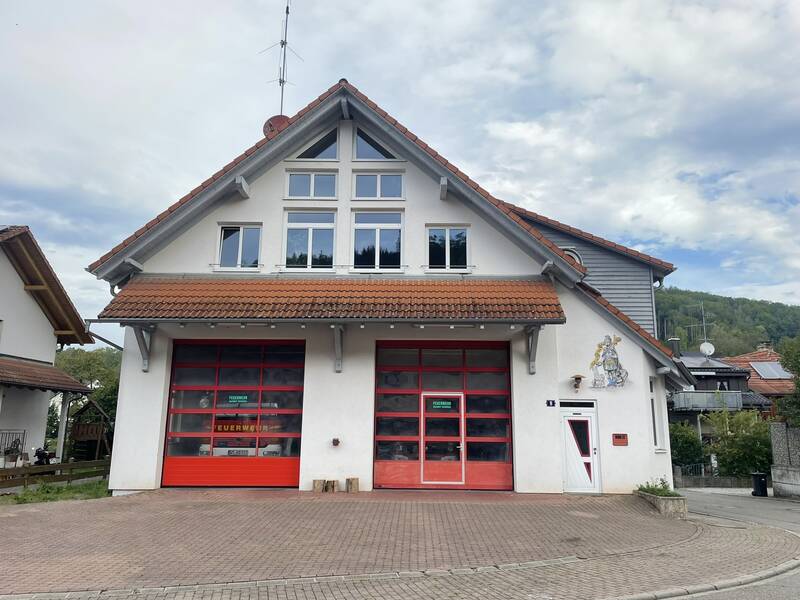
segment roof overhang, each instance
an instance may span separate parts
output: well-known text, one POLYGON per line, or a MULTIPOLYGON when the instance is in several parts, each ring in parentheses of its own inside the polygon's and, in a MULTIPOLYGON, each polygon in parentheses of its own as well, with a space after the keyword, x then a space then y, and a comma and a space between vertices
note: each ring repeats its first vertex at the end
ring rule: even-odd
POLYGON ((26 292, 33 298, 52 326, 57 341, 61 344, 91 344, 95 340, 85 332, 83 320, 64 289, 55 272, 27 226, 0 228, 0 246, 11 264, 17 272, 26 292))
POLYGON ((89 388, 51 364, 16 357, 0 356, 0 386, 12 387, 35 390, 87 394, 91 392, 89 388))

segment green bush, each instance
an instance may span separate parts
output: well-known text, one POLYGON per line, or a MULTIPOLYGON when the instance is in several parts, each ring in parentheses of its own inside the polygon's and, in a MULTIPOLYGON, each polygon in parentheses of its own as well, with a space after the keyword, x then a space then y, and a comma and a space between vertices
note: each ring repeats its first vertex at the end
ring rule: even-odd
POLYGON ((716 455, 720 476, 747 477, 753 472, 769 472, 772 461, 772 456, 769 427, 769 422, 762 419, 758 411, 741 411, 733 413, 721 410, 711 412, 703 416, 704 420, 712 425, 714 432, 714 441, 707 448, 707 453, 716 455))
POLYGON ((61 485, 57 485, 47 482, 43 482, 25 489, 19 493, 8 497, 13 503, 22 504, 57 501, 71 499, 88 499, 105 497, 109 495, 107 480, 98 480, 93 482, 61 485))
POLYGON ((672 463, 680 466, 697 464, 703 462, 703 450, 701 441, 697 430, 687 423, 672 423, 669 427, 672 458, 672 463))
POLYGON ((661 478, 661 479, 641 484, 637 487, 638 491, 664 497, 680 497, 681 495, 672 489, 665 478, 661 478))

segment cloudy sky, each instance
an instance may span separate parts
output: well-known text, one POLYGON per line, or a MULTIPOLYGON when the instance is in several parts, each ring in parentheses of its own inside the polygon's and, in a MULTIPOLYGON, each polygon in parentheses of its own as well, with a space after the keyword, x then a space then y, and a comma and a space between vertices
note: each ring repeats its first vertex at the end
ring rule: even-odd
MULTIPOLYGON (((696 290, 796 303, 800 301, 800 1, 671 2, 465 1, 294 0, 288 40, 303 60, 290 54, 286 114, 292 114, 343 76, 499 197, 674 262, 680 267, 667 283, 696 290)), ((94 317, 109 299, 108 288, 83 270, 85 266, 260 138, 264 118, 278 112, 277 49, 259 53, 280 38, 283 0, 220 2, 208 0, 68 1, 4 0, 0 10, 0 224, 30 224, 84 317, 94 317)), ((108 327, 103 332, 119 340, 120 330, 108 327)))

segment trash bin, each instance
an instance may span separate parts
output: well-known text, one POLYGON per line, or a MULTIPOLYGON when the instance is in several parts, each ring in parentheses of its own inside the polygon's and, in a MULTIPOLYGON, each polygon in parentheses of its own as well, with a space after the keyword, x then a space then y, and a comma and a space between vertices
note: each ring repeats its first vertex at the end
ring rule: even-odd
POLYGON ((768 497, 767 486, 767 474, 763 473, 756 472, 751 474, 753 487, 752 495, 759 497, 768 497))

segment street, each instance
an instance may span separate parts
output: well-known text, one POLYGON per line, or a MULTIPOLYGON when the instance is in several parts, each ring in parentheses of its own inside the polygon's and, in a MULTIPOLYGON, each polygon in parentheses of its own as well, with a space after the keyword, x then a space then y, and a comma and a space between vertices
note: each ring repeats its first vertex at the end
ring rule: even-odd
MULTIPOLYGON (((681 489, 680 492, 687 497, 690 513, 706 515, 726 519, 731 519, 759 523, 792 531, 800 535, 800 502, 773 498, 758 498, 728 490, 719 490, 681 489)), ((697 595, 696 597, 718 600, 797 600, 800 595, 800 571, 796 570, 786 574, 758 583, 743 587, 697 595)))

